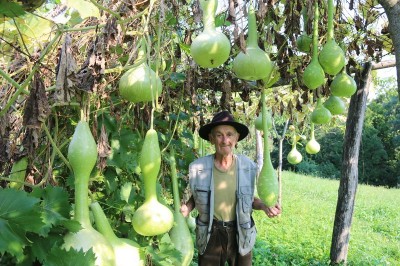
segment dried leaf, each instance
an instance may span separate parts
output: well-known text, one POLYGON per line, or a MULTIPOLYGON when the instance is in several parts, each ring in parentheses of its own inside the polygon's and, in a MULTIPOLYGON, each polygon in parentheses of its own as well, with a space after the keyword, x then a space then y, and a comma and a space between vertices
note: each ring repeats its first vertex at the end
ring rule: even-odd
POLYGON ((44 85, 42 80, 37 72, 34 77, 34 78, 31 84, 32 86, 30 90, 30 94, 25 104, 23 120, 23 125, 29 128, 41 128, 41 124, 46 120, 50 112, 50 109, 44 85))

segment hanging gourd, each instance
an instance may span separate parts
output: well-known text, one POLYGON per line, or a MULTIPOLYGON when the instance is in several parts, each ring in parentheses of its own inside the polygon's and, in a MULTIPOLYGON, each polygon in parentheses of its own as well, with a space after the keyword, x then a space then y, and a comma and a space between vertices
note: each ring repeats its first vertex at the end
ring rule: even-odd
POLYGON ((190 50, 191 55, 196 63, 200 66, 206 68, 214 68, 219 66, 225 62, 229 57, 231 46, 230 42, 226 35, 221 32, 217 31, 215 27, 215 15, 217 8, 218 4, 218 0, 200 0, 200 6, 203 12, 203 22, 204 28, 203 32, 198 35, 193 41, 191 45, 190 50))
POLYGON ((113 248, 115 256, 115 266, 131 266, 129 265, 143 266, 145 265, 144 254, 140 249, 140 247, 137 243, 132 240, 125 238, 120 238, 116 236, 102 208, 99 203, 95 201, 90 204, 90 208, 92 211, 97 230, 108 240, 113 248))
POLYGON ((320 150, 320 145, 315 138, 314 129, 314 123, 311 123, 310 140, 307 142, 306 147, 306 152, 309 154, 315 154, 319 152, 320 150))
POLYGON ((345 104, 341 98, 333 95, 330 95, 328 99, 325 101, 323 105, 329 110, 332 115, 337 115, 342 114, 344 113, 346 108, 345 104))
POLYGON ((263 131, 263 122, 267 123, 267 128, 269 131, 272 127, 272 118, 270 112, 267 111, 267 113, 265 117, 265 120, 263 120, 264 115, 263 117, 262 111, 255 120, 254 124, 256 129, 260 131, 263 131))
POLYGON ((327 40, 321 51, 319 55, 319 61, 326 74, 335 75, 340 72, 340 70, 344 67, 345 63, 345 54, 341 48, 336 42, 334 38, 333 19, 334 6, 333 5, 333 0, 328 0, 328 17, 327 24, 328 22, 327 29, 327 40))
POLYGON ((288 153, 287 158, 288 162, 293 165, 295 165, 301 162, 302 160, 302 155, 297 149, 297 144, 298 138, 295 132, 296 131, 293 131, 292 138, 292 147, 290 152, 288 153))
POLYGON ((144 184, 145 201, 134 213, 132 219, 132 226, 136 232, 144 236, 153 236, 165 233, 169 231, 173 225, 174 220, 173 215, 170 209, 159 202, 157 198, 157 190, 156 192, 157 179, 161 164, 161 153, 159 145, 157 132, 151 127, 146 133, 140 156, 139 162, 142 173, 144 184))
POLYGON ((68 159, 74 174, 75 182, 75 195, 74 220, 78 221, 83 228, 76 232, 69 232, 64 238, 64 244, 61 246, 67 251, 72 248, 78 251, 82 251, 87 252, 91 248, 96 256, 96 265, 103 266, 115 265, 115 257, 113 249, 109 241, 104 236, 94 229, 90 221, 89 214, 89 206, 88 189, 90 173, 95 165, 97 158, 97 146, 86 121, 80 120, 76 127, 71 141, 68 148, 68 159))
POLYGON ((177 171, 176 166, 175 153, 172 148, 169 157, 169 161, 171 168, 171 176, 173 188, 174 214, 174 225, 169 233, 171 240, 177 250, 181 252, 182 259, 177 266, 187 266, 191 263, 194 253, 194 245, 190 230, 187 223, 185 218, 180 211, 180 202, 178 182, 177 171))
POLYGON ((315 124, 325 124, 330 122, 332 115, 328 109, 324 107, 320 98, 318 98, 316 107, 311 114, 311 121, 315 124))
POLYGON ((270 59, 267 53, 264 52, 258 45, 258 36, 257 29, 255 12, 253 7, 250 3, 248 13, 248 36, 245 51, 241 51, 235 58, 233 62, 233 67, 232 69, 234 73, 238 78, 246 80, 260 80, 262 79, 268 81, 271 75, 273 68, 273 64, 270 59))
POLYGON ((325 83, 325 73, 318 60, 318 27, 319 13, 317 0, 314 5, 315 11, 314 9, 313 29, 312 54, 312 58, 310 63, 305 69, 303 75, 303 82, 311 91, 319 87, 325 83))
POLYGON ((332 95, 340 97, 344 97, 348 98, 352 96, 356 91, 357 89, 357 85, 355 81, 351 76, 347 74, 345 68, 342 69, 341 73, 340 73, 335 76, 330 86, 330 90, 332 95))
MULTIPOLYGON (((279 185, 277 175, 275 170, 272 164, 270 155, 268 139, 268 127, 267 123, 263 123, 263 140, 264 144, 263 155, 263 164, 257 180, 257 192, 259 197, 266 206, 270 207, 276 205, 278 199, 279 191, 279 185)), ((263 121, 267 120, 267 113, 265 99, 265 91, 263 88, 261 96, 262 106, 262 111, 263 121)))
POLYGON ((312 40, 314 39, 308 35, 307 34, 308 26, 307 28, 308 19, 307 10, 305 6, 304 5, 301 12, 302 14, 303 26, 303 30, 301 34, 301 35, 298 36, 296 40, 297 47, 299 51, 306 53, 310 52, 311 48, 312 40))
POLYGON ((146 42, 144 38, 142 38, 139 50, 137 59, 135 61, 137 65, 125 72, 122 76, 119 81, 119 92, 122 98, 126 100, 134 103, 145 102, 149 102, 153 99, 157 99, 161 95, 162 89, 162 85, 161 80, 156 74, 149 66, 146 59, 147 57, 147 49, 146 42))

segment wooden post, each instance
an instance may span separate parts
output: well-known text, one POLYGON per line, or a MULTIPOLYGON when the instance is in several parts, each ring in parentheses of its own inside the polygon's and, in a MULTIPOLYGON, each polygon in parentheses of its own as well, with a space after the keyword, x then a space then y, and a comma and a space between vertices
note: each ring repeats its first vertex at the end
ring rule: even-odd
POLYGON ((347 261, 348 247, 356 193, 358 182, 358 165, 359 149, 361 140, 364 117, 371 78, 370 74, 373 65, 368 61, 360 73, 356 73, 356 81, 358 90, 351 98, 347 119, 343 150, 343 159, 340 184, 338 192, 338 198, 335 216, 330 253, 331 265, 342 263, 347 261))

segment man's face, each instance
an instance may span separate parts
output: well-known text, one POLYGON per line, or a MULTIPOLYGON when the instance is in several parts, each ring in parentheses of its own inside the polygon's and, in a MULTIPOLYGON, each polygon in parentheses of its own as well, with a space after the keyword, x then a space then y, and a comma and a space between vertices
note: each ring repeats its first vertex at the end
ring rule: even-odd
POLYGON ((225 125, 219 125, 212 129, 212 130, 209 136, 210 142, 214 145, 216 150, 216 154, 223 156, 226 156, 232 154, 236 144, 238 142, 239 134, 233 126, 225 125))

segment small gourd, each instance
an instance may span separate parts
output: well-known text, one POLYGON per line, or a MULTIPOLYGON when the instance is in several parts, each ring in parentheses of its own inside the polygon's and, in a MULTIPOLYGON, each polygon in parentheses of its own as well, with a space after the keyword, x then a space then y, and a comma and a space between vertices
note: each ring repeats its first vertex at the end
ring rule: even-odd
POLYGON ((311 121, 315 124, 325 124, 330 122, 332 117, 332 115, 328 109, 324 107, 320 98, 318 98, 316 107, 311 114, 311 121))
POLYGON ((146 102, 150 102, 154 99, 161 95, 162 89, 162 83, 160 78, 156 74, 149 66, 146 61, 147 50, 146 43, 142 38, 139 50, 137 60, 136 58, 137 65, 125 72, 121 77, 119 81, 119 92, 122 98, 133 103, 146 102))
POLYGON ((288 153, 287 158, 288 162, 293 165, 295 165, 301 162, 302 160, 302 155, 297 149, 297 137, 295 133, 293 133, 292 138, 292 147, 290 152, 288 153))
POLYGON ((313 45, 312 58, 310 63, 305 69, 303 75, 303 82, 311 91, 319 87, 325 83, 325 73, 318 60, 318 23, 319 15, 318 4, 316 1, 314 7, 315 5, 313 24, 313 45))
POLYGON ((330 95, 328 99, 325 101, 323 105, 330 111, 332 115, 337 115, 342 114, 344 113, 346 108, 345 104, 341 98, 333 95, 330 95))
POLYGON ((351 76, 346 73, 345 68, 342 69, 341 73, 340 73, 335 76, 330 86, 330 90, 332 95, 340 97, 344 97, 348 98, 352 96, 356 91, 357 89, 357 85, 355 81, 351 76))
POLYGON ((320 145, 315 138, 314 129, 314 123, 311 123, 310 140, 307 142, 306 147, 306 152, 309 154, 315 154, 319 152, 320 150, 320 145))
POLYGON ((132 219, 132 226, 136 232, 144 236, 153 236, 162 234, 167 232, 172 228, 174 220, 173 214, 169 208, 159 202, 157 198, 156 184, 158 175, 161 165, 161 153, 159 145, 157 132, 151 127, 146 133, 145 139, 143 144, 139 161, 144 183, 145 202, 134 212, 132 219))
POLYGON ((258 45, 258 38, 255 11, 252 5, 250 3, 248 13, 248 36, 245 51, 240 51, 238 55, 234 58, 233 65, 232 69, 234 73, 238 78, 246 80, 264 80, 268 81, 271 75, 273 68, 273 64, 270 59, 267 53, 264 52, 258 45))
POLYGON ((319 55, 319 61, 326 74, 335 75, 341 71, 345 64, 345 54, 341 48, 336 42, 334 38, 333 19, 333 13, 334 9, 333 4, 333 0, 328 0, 328 15, 327 24, 328 22, 327 31, 327 40, 321 51, 319 55))
POLYGON ((225 62, 229 57, 231 46, 230 42, 226 35, 220 32, 215 29, 215 15, 218 4, 218 0, 200 0, 200 5, 203 12, 203 20, 204 28, 203 32, 198 35, 193 41, 190 48, 191 55, 196 63, 200 66, 206 68, 214 68, 219 66, 225 62))
POLYGON ((310 52, 313 39, 308 35, 307 34, 307 25, 308 21, 307 10, 304 5, 304 7, 302 9, 303 28, 303 30, 302 34, 297 37, 296 42, 298 50, 302 52, 306 53, 310 52))

